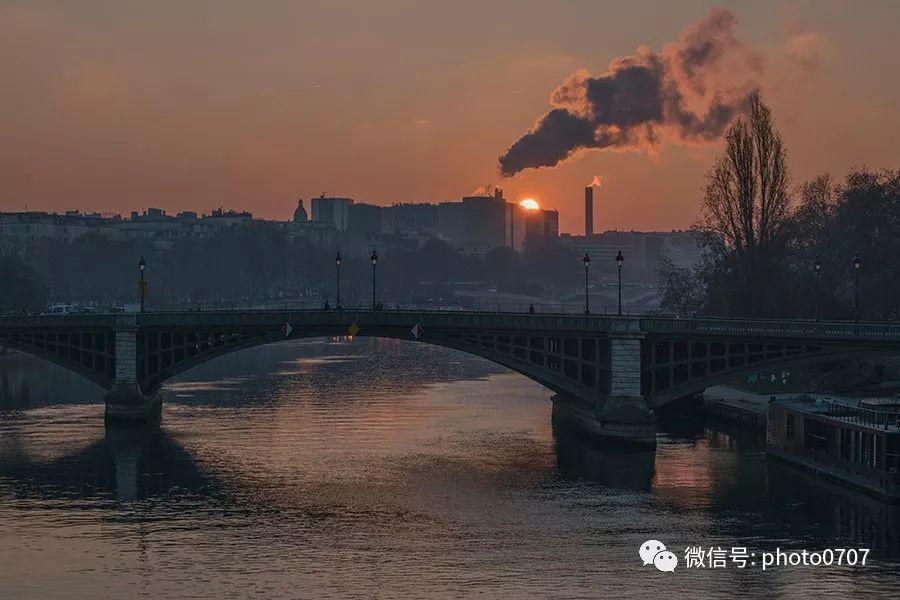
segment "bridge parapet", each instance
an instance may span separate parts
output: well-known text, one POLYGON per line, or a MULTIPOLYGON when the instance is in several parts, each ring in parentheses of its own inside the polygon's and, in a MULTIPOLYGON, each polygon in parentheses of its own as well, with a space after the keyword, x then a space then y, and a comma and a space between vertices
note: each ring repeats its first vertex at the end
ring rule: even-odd
POLYGON ((638 319, 588 315, 501 313, 483 312, 388 310, 375 311, 363 310, 250 310, 246 311, 193 311, 145 313, 139 316, 139 323, 144 326, 258 325, 278 326, 288 321, 294 326, 332 326, 355 322, 360 326, 368 325, 411 328, 417 324, 446 327, 537 330, 557 330, 611 332, 615 320, 627 320, 637 326, 638 319))
POLYGON ((113 327, 123 317, 135 317, 139 326, 150 325, 176 325, 233 324, 250 325, 279 324, 288 320, 299 325, 336 325, 353 318, 360 324, 389 324, 411 327, 418 323, 429 322, 440 325, 467 327, 497 327, 536 330, 562 330, 619 333, 638 331, 648 334, 698 334, 710 336, 740 336, 859 340, 900 340, 900 323, 796 320, 708 318, 679 318, 655 316, 621 316, 544 313, 535 314, 481 311, 389 310, 380 311, 360 310, 256 310, 173 311, 133 314, 18 315, 0 317, 0 328, 95 327, 113 327))
POLYGON ((41 328, 58 327, 62 328, 111 327, 116 323, 117 314, 74 314, 72 315, 10 315, 0 316, 0 330, 15 328, 41 328))
POLYGON ((775 320, 755 319, 751 320, 733 319, 684 319, 649 317, 641 317, 641 329, 646 332, 655 334, 672 333, 697 334, 709 336, 729 336, 766 337, 802 339, 883 340, 900 340, 900 324, 865 322, 859 323, 847 322, 797 320, 775 320))

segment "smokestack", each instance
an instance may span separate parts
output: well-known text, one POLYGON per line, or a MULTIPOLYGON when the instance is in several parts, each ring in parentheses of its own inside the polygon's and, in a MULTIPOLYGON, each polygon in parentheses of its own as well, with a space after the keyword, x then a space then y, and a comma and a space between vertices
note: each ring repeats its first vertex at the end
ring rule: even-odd
POLYGON ((584 193, 585 211, 584 209, 585 219, 585 235, 590 236, 594 234, 593 225, 593 186, 587 186, 584 193))

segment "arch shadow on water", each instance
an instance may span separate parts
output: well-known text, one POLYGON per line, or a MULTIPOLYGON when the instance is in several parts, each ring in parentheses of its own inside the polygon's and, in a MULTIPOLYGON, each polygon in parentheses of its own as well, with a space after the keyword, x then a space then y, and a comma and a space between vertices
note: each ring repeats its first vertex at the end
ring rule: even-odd
MULTIPOLYGON (((45 461, 30 459, 25 452, 5 452, 0 463, 0 471, 17 496, 47 499, 72 499, 129 502, 165 495, 173 491, 214 497, 224 495, 227 486, 202 470, 190 452, 156 424, 107 425, 104 435, 79 451, 45 461)), ((15 440, 8 440, 8 446, 15 448, 15 440)))
POLYGON ((563 479, 575 479, 587 481, 608 487, 640 491, 650 491, 654 471, 656 452, 656 447, 640 444, 624 444, 617 440, 605 440, 586 433, 566 420, 554 416, 552 420, 553 438, 557 472, 563 479))

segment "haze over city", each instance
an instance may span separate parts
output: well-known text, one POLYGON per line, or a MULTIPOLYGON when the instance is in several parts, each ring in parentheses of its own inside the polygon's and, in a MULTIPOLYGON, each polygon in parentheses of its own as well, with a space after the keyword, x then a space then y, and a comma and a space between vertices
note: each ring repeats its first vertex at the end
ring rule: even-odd
POLYGON ((900 2, 893 0, 629 0, 458 0, 179 0, 0 0, 0 598, 311 598, 634 598, 900 598, 900 2))
POLYGON ((307 3, 156 2, 138 7, 91 0, 77 3, 6 1, 0 8, 0 69, 5 77, 0 156, 1 210, 81 210, 126 213, 155 205, 173 212, 188 208, 205 212, 219 206, 248 210, 263 218, 288 218, 295 198, 337 194, 376 204, 451 201, 489 184, 501 186, 511 201, 534 197, 546 208, 559 208, 561 232, 581 231, 581 190, 597 174, 604 178, 598 200, 599 229, 680 229, 692 225, 700 202, 702 176, 722 146, 717 131, 698 137, 678 135, 663 121, 656 143, 627 144, 605 150, 580 150, 554 168, 527 168, 512 177, 501 177, 498 159, 550 109, 549 96, 570 77, 603 77, 613 61, 664 54, 717 10, 730 15, 728 51, 748 59, 716 65, 715 78, 729 77, 728 86, 710 85, 713 92, 754 85, 772 107, 790 153, 795 180, 863 165, 878 168, 897 164, 900 124, 892 116, 900 97, 900 81, 887 75, 900 67, 892 28, 898 13, 894 2, 867 2, 863 12, 842 1, 758 3, 678 2, 469 3, 353 2, 332 6, 307 3))

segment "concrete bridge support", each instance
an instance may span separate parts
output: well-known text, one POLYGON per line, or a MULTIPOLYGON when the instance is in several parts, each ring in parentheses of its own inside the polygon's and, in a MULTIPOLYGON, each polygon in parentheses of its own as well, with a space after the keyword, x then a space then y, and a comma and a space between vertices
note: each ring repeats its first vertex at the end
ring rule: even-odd
POLYGON ((587 432, 601 437, 639 443, 655 443, 656 429, 656 419, 641 394, 641 341, 643 337, 636 320, 619 319, 613 322, 613 330, 610 341, 610 395, 605 398, 599 398, 593 403, 560 395, 554 397, 554 418, 568 420, 587 432))
POLYGON ((145 421, 158 419, 161 411, 161 402, 158 392, 145 396, 137 379, 137 319, 135 315, 123 315, 116 318, 114 338, 115 342, 115 380, 113 386, 104 396, 105 406, 105 416, 107 421, 145 421))

